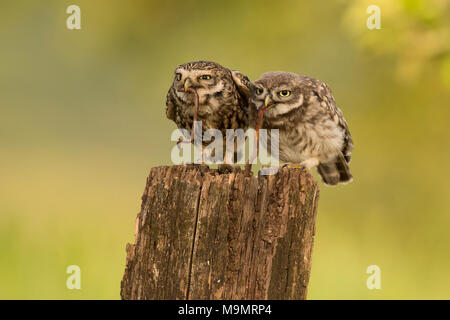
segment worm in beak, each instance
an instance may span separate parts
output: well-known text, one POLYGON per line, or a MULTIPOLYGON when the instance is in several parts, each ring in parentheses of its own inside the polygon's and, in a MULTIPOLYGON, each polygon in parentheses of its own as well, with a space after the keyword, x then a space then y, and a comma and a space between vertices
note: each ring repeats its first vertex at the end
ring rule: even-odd
MULTIPOLYGON (((266 105, 258 109, 257 119, 256 126, 255 138, 256 142, 256 146, 254 146, 254 149, 252 155, 249 159, 246 165, 246 169, 247 173, 250 173, 251 169, 252 163, 259 153, 259 131, 262 126, 264 113, 267 109, 271 107, 270 105, 266 105)), ((269 100, 267 96, 266 101, 269 100)))
POLYGON ((182 137, 178 140, 177 145, 181 143, 193 143, 196 129, 196 124, 198 111, 199 101, 199 97, 197 91, 192 87, 190 82, 187 78, 184 84, 184 89, 178 91, 183 92, 190 92, 194 94, 194 109, 193 122, 191 134, 191 139, 188 141, 184 141, 182 137))

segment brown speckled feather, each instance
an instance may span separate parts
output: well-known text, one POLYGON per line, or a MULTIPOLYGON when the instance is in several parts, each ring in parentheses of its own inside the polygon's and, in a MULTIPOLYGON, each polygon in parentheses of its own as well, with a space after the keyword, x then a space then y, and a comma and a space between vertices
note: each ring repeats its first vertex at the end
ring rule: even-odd
MULTIPOLYGON (((198 120, 202 122, 202 129, 203 133, 209 129, 217 129, 221 131, 224 138, 226 137, 226 129, 236 129, 241 128, 245 131, 248 127, 248 96, 250 93, 249 85, 251 84, 248 78, 237 72, 227 69, 216 63, 207 61, 198 61, 184 64, 177 67, 175 71, 176 76, 172 85, 168 92, 166 102, 166 114, 168 118, 174 121, 179 128, 186 129, 191 133, 193 121, 193 108, 194 102, 192 93, 181 93, 177 91, 182 88, 187 78, 192 82, 193 86, 199 94, 199 101, 198 120), (211 80, 203 80, 199 77, 203 75, 211 75, 211 80), (180 80, 177 80, 177 74, 181 75, 180 80), (236 83, 235 78, 241 80, 236 83)), ((205 145, 211 143, 206 140, 205 145)))
POLYGON ((251 106, 250 121, 253 125, 257 109, 262 108, 269 100, 269 106, 264 114, 262 127, 268 129, 279 129, 279 159, 292 164, 301 164, 307 167, 317 167, 319 173, 326 184, 334 185, 351 181, 352 177, 348 164, 350 160, 353 147, 353 141, 347 124, 340 109, 337 107, 330 88, 322 81, 308 77, 286 72, 272 72, 263 74, 261 78, 254 82, 255 87, 250 98, 251 106), (283 91, 287 92, 285 96, 280 95, 283 91), (256 94, 259 88, 260 93, 256 94))

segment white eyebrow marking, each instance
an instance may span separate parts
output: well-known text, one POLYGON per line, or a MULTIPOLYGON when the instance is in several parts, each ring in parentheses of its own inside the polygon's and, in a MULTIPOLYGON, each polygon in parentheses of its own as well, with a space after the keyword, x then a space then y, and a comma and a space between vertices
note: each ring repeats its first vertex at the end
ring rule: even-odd
POLYGON ((303 103, 304 99, 303 94, 300 94, 299 98, 296 101, 289 104, 283 103, 278 103, 275 108, 274 108, 270 110, 273 116, 276 116, 288 113, 289 112, 296 108, 300 107, 303 103))

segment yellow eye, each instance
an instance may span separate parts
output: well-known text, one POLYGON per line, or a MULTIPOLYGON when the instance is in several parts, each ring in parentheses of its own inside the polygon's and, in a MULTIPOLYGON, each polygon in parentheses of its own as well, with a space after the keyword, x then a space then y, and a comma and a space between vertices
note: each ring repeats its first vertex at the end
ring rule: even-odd
POLYGON ((205 80, 210 80, 211 79, 211 75, 202 75, 200 78, 200 79, 205 80))
POLYGON ((256 90, 256 94, 259 95, 261 95, 262 94, 264 90, 261 88, 257 88, 256 90))
POLYGON ((180 81, 182 79, 182 75, 179 73, 177 73, 176 76, 177 81, 180 81))
POLYGON ((279 92, 279 94, 281 97, 285 97, 290 96, 291 92, 290 90, 283 90, 279 92))

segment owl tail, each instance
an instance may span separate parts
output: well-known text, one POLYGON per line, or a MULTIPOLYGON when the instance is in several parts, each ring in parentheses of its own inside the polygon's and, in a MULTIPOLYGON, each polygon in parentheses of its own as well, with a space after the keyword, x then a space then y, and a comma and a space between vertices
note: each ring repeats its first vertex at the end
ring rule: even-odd
POLYGON ((350 174, 350 169, 347 162, 341 152, 338 156, 334 161, 326 163, 320 163, 317 168, 318 172, 322 178, 324 183, 328 185, 336 185, 339 183, 346 183, 351 182, 353 178, 351 172, 350 174))

